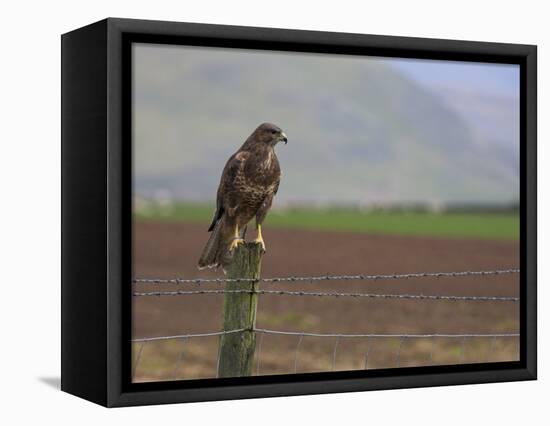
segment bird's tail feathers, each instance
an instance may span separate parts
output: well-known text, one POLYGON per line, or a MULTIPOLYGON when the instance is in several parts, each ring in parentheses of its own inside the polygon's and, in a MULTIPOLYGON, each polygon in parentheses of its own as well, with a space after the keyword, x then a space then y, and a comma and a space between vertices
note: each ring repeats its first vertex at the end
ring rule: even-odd
MULTIPOLYGON (((226 267, 230 262, 232 258, 232 254, 229 250, 231 243, 234 238, 232 234, 228 234, 224 232, 225 228, 224 223, 224 217, 221 217, 215 224, 212 229, 210 237, 205 246, 198 262, 198 269, 211 268, 217 268, 221 266, 225 274, 226 271, 226 267)), ((240 235, 243 235, 242 230, 240 235)))
MULTIPOLYGON (((210 226, 211 233, 198 262, 199 271, 206 268, 217 268, 221 266, 225 274, 226 271, 226 267, 231 261, 233 253, 229 249, 234 237, 232 233, 228 234, 225 228, 224 218, 223 216, 210 226)), ((245 225, 240 229, 239 236, 240 238, 244 239, 246 234, 247 226, 245 225)))
POLYGON ((217 261, 219 248, 221 240, 221 235, 222 219, 219 219, 216 223, 211 226, 211 233, 209 238, 203 250, 198 263, 198 269, 210 268, 214 268, 219 266, 217 261))

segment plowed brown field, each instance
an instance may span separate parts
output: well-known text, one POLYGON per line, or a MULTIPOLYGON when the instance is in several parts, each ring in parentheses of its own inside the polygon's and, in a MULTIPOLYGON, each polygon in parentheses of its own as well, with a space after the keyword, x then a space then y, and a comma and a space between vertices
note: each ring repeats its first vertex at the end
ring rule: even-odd
MULTIPOLYGON (((264 277, 297 275, 350 274, 375 274, 505 269, 519 266, 519 244, 515 241, 499 241, 382 236, 341 232, 300 231, 268 228, 263 231, 268 251, 264 257, 262 271, 264 277)), ((519 325, 519 305, 511 302, 401 300, 261 295, 258 307, 257 327, 286 331, 336 333, 484 333, 517 332, 519 325)), ((264 335, 261 339, 261 351, 256 350, 255 374, 269 374, 356 369, 516 360, 518 356, 517 338, 420 339, 378 338, 341 338, 335 351, 336 338, 304 337, 297 351, 299 337, 264 335)), ((218 277, 223 273, 214 271, 198 271, 195 265, 208 236, 204 225, 172 223, 137 222, 134 231, 134 275, 139 278, 218 277)), ((217 331, 221 329, 222 295, 196 295, 190 296, 133 297, 133 338, 217 331)), ((368 281, 335 281, 310 283, 262 284, 262 288, 320 291, 400 293, 458 295, 519 296, 519 275, 511 274, 501 276, 368 281)), ((217 336, 145 343, 134 374, 134 381, 150 381, 215 377, 217 357, 217 336)), ((157 286, 138 284, 140 290, 174 289, 174 286, 157 286)), ((134 357, 139 350, 139 344, 134 344, 134 357)), ((201 288, 221 288, 214 284, 201 288)), ((177 288, 195 289, 189 285, 177 288)))

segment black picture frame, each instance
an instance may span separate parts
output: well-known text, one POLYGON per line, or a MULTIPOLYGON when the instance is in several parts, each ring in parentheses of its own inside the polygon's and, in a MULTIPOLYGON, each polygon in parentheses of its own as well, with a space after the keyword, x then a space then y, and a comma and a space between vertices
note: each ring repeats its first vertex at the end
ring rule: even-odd
POLYGON ((107 407, 199 401, 450 385, 536 379, 536 275, 537 271, 536 224, 537 46, 526 45, 337 33, 109 18, 62 35, 62 390, 107 407), (520 361, 494 363, 400 368, 396 369, 318 373, 147 383, 130 383, 130 294, 132 274, 131 165, 131 116, 130 45, 134 42, 246 48, 287 51, 405 57, 520 64, 520 183, 521 187, 520 204, 520 361))

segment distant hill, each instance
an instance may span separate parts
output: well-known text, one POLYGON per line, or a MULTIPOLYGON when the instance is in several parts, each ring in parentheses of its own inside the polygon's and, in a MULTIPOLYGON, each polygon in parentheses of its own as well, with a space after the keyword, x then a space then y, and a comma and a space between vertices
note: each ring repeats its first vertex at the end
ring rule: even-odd
POLYGON ((507 202, 517 200, 519 194, 517 156, 512 142, 484 143, 487 134, 478 131, 460 114, 448 107, 449 94, 432 93, 408 79, 381 60, 365 60, 360 58, 286 54, 233 52, 187 48, 142 46, 135 49, 134 139, 135 143, 135 189, 138 196, 149 197, 160 191, 181 200, 213 200, 224 163, 258 124, 264 121, 272 121, 281 126, 289 136, 289 145, 276 148, 284 172, 277 202, 281 205, 291 202, 335 203, 450 202, 507 202))

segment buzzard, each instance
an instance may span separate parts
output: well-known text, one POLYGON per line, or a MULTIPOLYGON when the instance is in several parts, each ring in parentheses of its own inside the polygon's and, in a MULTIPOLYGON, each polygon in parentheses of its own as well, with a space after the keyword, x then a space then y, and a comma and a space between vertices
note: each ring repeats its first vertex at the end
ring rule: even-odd
POLYGON ((265 252, 265 244, 262 237, 261 227, 278 189, 281 175, 279 163, 274 148, 278 142, 283 141, 287 144, 287 138, 284 132, 276 125, 269 123, 264 123, 256 128, 236 153, 229 158, 223 170, 217 193, 216 208, 212 222, 208 230, 211 234, 199 260, 198 265, 199 269, 217 267, 225 268, 231 259, 233 250, 239 245, 243 243, 247 224, 255 217, 256 221, 257 235, 255 242, 260 243, 265 252))

